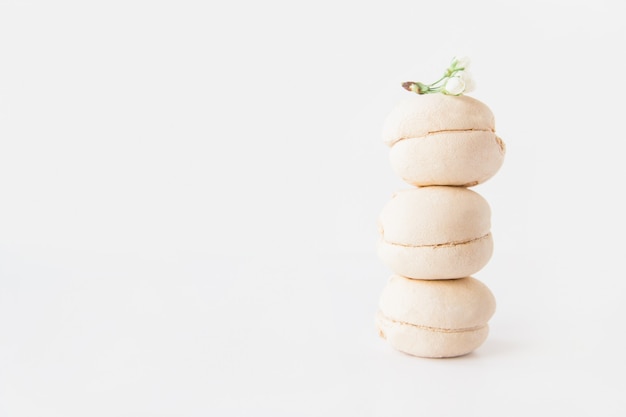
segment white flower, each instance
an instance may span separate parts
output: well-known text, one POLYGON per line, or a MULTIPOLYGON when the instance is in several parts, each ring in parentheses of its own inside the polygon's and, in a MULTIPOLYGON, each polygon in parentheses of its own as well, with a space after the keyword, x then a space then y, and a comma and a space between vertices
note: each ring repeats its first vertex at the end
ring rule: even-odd
POLYGON ((465 93, 469 92, 474 91, 475 87, 476 87, 475 82, 470 72, 466 70, 457 73, 456 75, 461 78, 465 86, 464 91, 465 93))
POLYGON ((450 66, 455 69, 465 69, 469 67, 470 65, 470 58, 465 56, 461 57, 454 57, 452 61, 450 66))
POLYGON ((458 95, 462 94, 465 90, 465 82, 461 77, 457 76, 453 76, 448 79, 443 89, 443 93, 451 95, 458 95))

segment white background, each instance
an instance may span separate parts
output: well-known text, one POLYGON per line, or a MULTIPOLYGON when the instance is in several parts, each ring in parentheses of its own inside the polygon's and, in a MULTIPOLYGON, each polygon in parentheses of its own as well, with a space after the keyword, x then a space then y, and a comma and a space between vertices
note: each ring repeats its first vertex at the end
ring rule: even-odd
POLYGON ((624 88, 626 31, 619 1, 434 2, 250 1, 0 1, 0 417, 43 416, 431 416, 626 415, 624 233, 624 88), (398 353, 377 335, 373 322, 379 296, 390 272, 376 257, 376 217, 393 191, 406 187, 392 172, 380 134, 385 115, 408 93, 399 86, 404 80, 434 81, 455 55, 469 55, 477 88, 471 95, 490 105, 509 154, 499 174, 473 189, 490 201, 495 249, 491 262, 474 276, 489 285, 499 303, 486 343, 469 356, 446 360, 421 359, 398 353))

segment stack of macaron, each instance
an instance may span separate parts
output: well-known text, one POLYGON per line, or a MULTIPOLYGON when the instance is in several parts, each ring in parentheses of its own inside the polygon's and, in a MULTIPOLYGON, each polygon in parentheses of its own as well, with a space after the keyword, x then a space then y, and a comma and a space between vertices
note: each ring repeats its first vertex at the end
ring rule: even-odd
POLYGON ((487 338, 489 321, 495 311, 495 298, 487 286, 471 276, 484 267, 492 256, 493 242, 490 230, 490 207, 485 199, 470 188, 491 178, 502 167, 505 151, 505 145, 495 132, 494 115, 485 104, 469 96, 438 94, 411 95, 389 113, 384 125, 383 140, 390 148, 390 158, 393 169, 411 188, 397 192, 382 210, 379 219, 380 239, 378 249, 379 258, 394 272, 381 295, 376 321, 379 334, 398 350, 419 357, 452 357, 467 354, 479 347, 487 338))

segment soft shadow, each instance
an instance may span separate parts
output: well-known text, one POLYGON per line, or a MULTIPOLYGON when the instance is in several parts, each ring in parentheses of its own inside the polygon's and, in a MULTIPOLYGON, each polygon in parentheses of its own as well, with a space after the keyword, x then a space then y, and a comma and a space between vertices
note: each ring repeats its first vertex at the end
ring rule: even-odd
POLYGON ((490 357, 509 356, 524 349, 524 346, 515 340, 509 339, 494 339, 489 339, 480 347, 475 351, 467 355, 469 357, 481 357, 485 358, 490 357))

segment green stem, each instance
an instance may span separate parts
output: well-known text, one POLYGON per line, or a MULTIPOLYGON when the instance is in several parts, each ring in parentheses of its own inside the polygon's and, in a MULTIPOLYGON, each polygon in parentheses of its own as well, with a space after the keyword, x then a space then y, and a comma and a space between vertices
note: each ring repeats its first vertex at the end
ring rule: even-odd
POLYGON ((442 81, 448 77, 449 76, 445 75, 441 77, 441 78, 434 82, 428 85, 432 86, 442 81))

